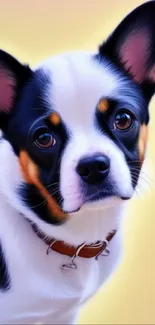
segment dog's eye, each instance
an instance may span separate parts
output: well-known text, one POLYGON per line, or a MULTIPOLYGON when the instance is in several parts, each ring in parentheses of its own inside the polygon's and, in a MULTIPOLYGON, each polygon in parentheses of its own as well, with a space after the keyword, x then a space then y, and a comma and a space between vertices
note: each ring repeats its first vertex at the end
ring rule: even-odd
POLYGON ((116 129, 122 130, 126 130, 130 128, 131 127, 133 122, 133 118, 130 113, 126 112, 118 112, 120 113, 116 114, 115 118, 114 127, 116 129))
POLYGON ((33 142, 39 147, 42 148, 48 148, 52 146, 56 143, 56 141, 50 133, 46 132, 41 134, 36 138, 37 139, 33 142))

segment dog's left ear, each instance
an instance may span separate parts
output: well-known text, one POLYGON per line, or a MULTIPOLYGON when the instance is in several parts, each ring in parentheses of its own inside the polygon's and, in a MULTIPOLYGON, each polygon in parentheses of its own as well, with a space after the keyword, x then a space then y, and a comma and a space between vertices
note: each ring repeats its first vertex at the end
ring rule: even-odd
POLYGON ((27 66, 22 64, 14 58, 14 57, 2 50, 0 50, 0 128, 4 131, 6 131, 9 118, 13 111, 15 107, 16 103, 17 100, 20 95, 20 92, 25 83, 30 77, 32 73, 31 69, 27 66))
POLYGON ((150 100, 152 95, 155 91, 155 1, 148 1, 135 9, 121 22, 105 43, 103 43, 99 48, 100 56, 108 56, 111 60, 122 68, 123 67, 126 72, 130 74, 136 83, 141 84, 142 88, 145 89, 148 100, 150 100))

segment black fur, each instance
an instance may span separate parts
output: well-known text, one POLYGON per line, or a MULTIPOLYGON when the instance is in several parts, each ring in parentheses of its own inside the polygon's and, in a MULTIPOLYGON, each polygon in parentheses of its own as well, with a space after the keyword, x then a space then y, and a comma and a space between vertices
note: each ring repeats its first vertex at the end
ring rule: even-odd
MULTIPOLYGON (((18 104, 15 109, 14 114, 10 119, 9 125, 7 133, 7 138, 11 143, 16 155, 19 155, 21 150, 25 150, 38 167, 39 169, 39 178, 43 185, 48 188, 49 195, 55 198, 56 202, 60 205, 63 204, 59 189, 59 184, 60 178, 58 172, 60 168, 61 155, 69 136, 66 128, 62 121, 56 127, 49 122, 48 115, 51 108, 46 100, 45 91, 47 90, 49 82, 49 77, 40 70, 35 72, 29 82, 25 87, 22 93, 22 99, 18 101, 18 104), (56 140, 56 144, 54 147, 43 150, 37 147, 34 143, 36 133, 41 128, 47 128, 49 131, 56 140), (13 131, 16 130, 16 133, 13 131)), ((22 185, 19 190, 22 200, 42 219, 50 223, 58 223, 54 215, 49 214, 47 207, 47 203, 34 186, 30 185, 22 185)))
POLYGON ((6 263, 6 262, 2 246, 2 244, 0 241, 0 290, 5 292, 9 290, 11 286, 10 277, 6 263))
MULTIPOLYGON (((17 104, 13 108, 10 116, 6 115, 7 122, 4 127, 1 113, 0 116, 0 123, 4 133, 4 137, 10 142, 15 153, 19 157, 21 150, 26 151, 30 157, 36 164, 39 170, 39 177, 42 184, 48 188, 49 195, 55 198, 56 202, 60 205, 63 203, 61 195, 60 196, 59 185, 60 178, 58 172, 60 168, 61 155, 69 136, 66 128, 62 121, 58 126, 52 125, 49 120, 49 112, 53 113, 46 98, 45 92, 46 93, 49 83, 51 88, 51 81, 48 75, 41 70, 37 70, 36 72, 29 71, 28 75, 23 75, 23 79, 20 81, 20 74, 26 69, 16 61, 12 63, 13 58, 8 55, 7 54, 5 66, 7 65, 7 69, 11 68, 11 63, 12 65, 13 73, 16 68, 16 77, 20 86, 20 89, 17 104), (37 147, 34 143, 36 133, 39 128, 47 128, 49 131, 56 140, 56 146, 43 150, 37 147), (25 83, 23 88, 24 79, 25 77, 25 83)), ((22 185, 17 190, 20 195, 22 200, 42 219, 50 223, 59 223, 54 216, 49 215, 49 212, 47 208, 47 203, 34 186, 30 185, 22 185)))
MULTIPOLYGON (((128 109, 128 103, 123 103, 116 101, 108 99, 109 105, 107 112, 103 113, 99 112, 96 108, 96 121, 97 125, 102 133, 106 133, 111 140, 114 141, 117 146, 121 149, 124 154, 132 176, 134 168, 136 169, 136 177, 135 176, 133 182, 133 186, 135 189, 138 179, 139 172, 137 170, 140 171, 140 165, 138 149, 137 140, 138 140, 139 128, 143 122, 145 114, 146 109, 143 104, 138 115, 134 108, 135 107, 128 109), (133 125, 127 130, 121 130, 114 129, 115 116, 120 110, 125 110, 130 112, 133 116, 133 125)), ((115 194, 111 187, 109 194, 115 194)))

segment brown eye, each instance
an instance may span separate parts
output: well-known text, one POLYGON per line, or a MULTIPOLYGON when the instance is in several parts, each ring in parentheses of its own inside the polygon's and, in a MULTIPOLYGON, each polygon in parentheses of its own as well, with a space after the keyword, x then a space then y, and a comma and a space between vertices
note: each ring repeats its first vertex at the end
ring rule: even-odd
POLYGON ((38 147, 43 148, 48 148, 54 145, 56 142, 55 140, 50 133, 46 132, 41 134, 40 134, 35 141, 35 143, 38 147))
POLYGON ((133 122, 133 118, 132 117, 129 113, 125 112, 121 112, 117 114, 115 118, 114 127, 116 129, 122 130, 126 130, 130 128, 133 122))

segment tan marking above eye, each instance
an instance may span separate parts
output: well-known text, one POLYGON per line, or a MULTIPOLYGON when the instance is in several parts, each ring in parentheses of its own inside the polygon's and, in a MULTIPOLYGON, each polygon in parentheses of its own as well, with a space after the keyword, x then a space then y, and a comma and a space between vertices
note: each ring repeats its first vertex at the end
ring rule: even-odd
POLYGON ((56 217, 58 221, 59 220, 63 219, 68 216, 63 212, 55 200, 47 190, 41 182, 39 178, 39 171, 38 167, 31 159, 26 151, 21 151, 19 157, 19 161, 21 168, 22 173, 25 180, 28 184, 33 184, 37 189, 40 193, 43 198, 47 203, 48 209, 50 210, 54 217, 56 217))
POLYGON ((61 119, 58 113, 54 112, 50 115, 50 120, 52 124, 56 125, 60 124, 61 119))
POLYGON ((109 101, 106 99, 100 99, 100 100, 97 106, 98 111, 100 111, 102 113, 106 112, 108 110, 109 106, 109 101))
POLYGON ((144 159, 146 147, 148 136, 148 129, 147 125, 143 124, 140 128, 139 135, 138 145, 139 153, 139 158, 141 162, 142 163, 144 159))

